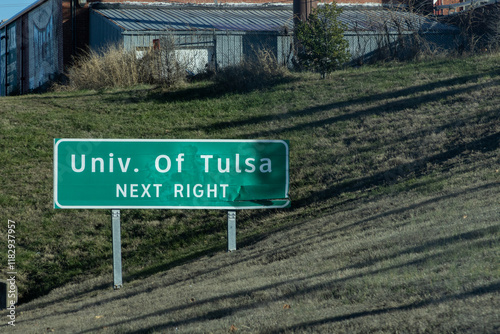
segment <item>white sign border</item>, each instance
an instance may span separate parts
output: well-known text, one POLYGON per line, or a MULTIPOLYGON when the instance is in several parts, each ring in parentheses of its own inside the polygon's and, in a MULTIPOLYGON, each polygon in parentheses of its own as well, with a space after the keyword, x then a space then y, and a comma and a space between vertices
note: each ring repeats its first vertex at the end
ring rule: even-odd
POLYGON ((226 139, 218 139, 214 140, 210 139, 106 139, 64 138, 54 138, 54 166, 53 194, 54 206, 58 209, 197 209, 232 210, 255 209, 272 209, 285 208, 291 206, 291 199, 286 200, 285 204, 277 206, 276 205, 270 206, 204 206, 133 206, 129 205, 123 206, 98 206, 94 205, 88 206, 82 206, 62 205, 58 202, 57 195, 57 190, 58 170, 57 166, 58 158, 58 147, 61 142, 78 142, 82 141, 89 142, 193 142, 208 143, 212 142, 223 143, 280 143, 285 146, 286 154, 286 178, 285 193, 289 194, 289 144, 284 140, 248 140, 226 139))

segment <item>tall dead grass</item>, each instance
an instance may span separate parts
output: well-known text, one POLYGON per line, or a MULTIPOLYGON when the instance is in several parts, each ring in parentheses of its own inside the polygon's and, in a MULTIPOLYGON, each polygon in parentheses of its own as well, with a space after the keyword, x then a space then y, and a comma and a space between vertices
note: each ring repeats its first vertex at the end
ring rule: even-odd
POLYGON ((139 84, 143 80, 138 61, 134 52, 126 51, 122 48, 115 45, 111 45, 100 51, 91 50, 82 55, 68 71, 68 75, 69 83, 68 88, 76 90, 81 89, 102 89, 116 87, 126 87, 139 84))

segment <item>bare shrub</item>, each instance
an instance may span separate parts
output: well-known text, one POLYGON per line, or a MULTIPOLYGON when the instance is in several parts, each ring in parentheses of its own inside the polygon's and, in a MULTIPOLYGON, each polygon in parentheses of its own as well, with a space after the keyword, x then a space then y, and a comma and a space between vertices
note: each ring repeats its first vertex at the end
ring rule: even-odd
POLYGON ((467 55, 477 53, 481 53, 487 51, 497 51, 500 47, 500 4, 492 4, 485 6, 480 6, 471 5, 454 15, 445 16, 441 21, 453 24, 460 28, 461 32, 462 42, 460 49, 460 53, 467 55))
POLYGON ((170 86, 185 82, 186 78, 186 71, 191 61, 195 59, 181 59, 176 52, 175 43, 173 37, 167 36, 160 39, 159 44, 157 48, 151 47, 146 55, 140 60, 138 65, 142 76, 142 80, 147 83, 160 84, 170 86))
POLYGON ((288 70, 286 66, 279 63, 275 54, 269 50, 263 49, 255 50, 256 57, 251 57, 251 59, 245 60, 238 64, 225 67, 217 71, 213 79, 219 89, 228 90, 242 91, 261 88, 278 81, 284 78, 288 74, 288 70))
POLYGON ((483 20, 482 13, 473 9, 474 8, 470 8, 463 11, 458 15, 456 15, 458 19, 458 25, 461 30, 461 34, 465 42, 464 44, 463 51, 467 53, 474 53, 483 48, 483 43, 485 39, 486 33, 483 27, 483 20))
POLYGON ((423 27, 431 25, 433 19, 429 14, 425 14, 427 8, 419 6, 412 8, 411 3, 405 10, 399 9, 387 10, 383 19, 375 16, 371 17, 370 10, 365 10, 367 20, 363 26, 353 28, 356 35, 355 51, 353 54, 353 63, 359 65, 381 61, 399 60, 400 61, 411 60, 434 57, 440 54, 445 54, 450 52, 444 47, 439 45, 440 41, 444 45, 448 44, 451 45, 453 40, 452 35, 440 35, 432 31, 423 30, 423 27), (374 33, 367 36, 366 31, 374 33))
POLYGON ((496 51, 500 50, 500 4, 496 4, 491 7, 490 17, 487 21, 487 36, 488 42, 490 49, 496 51))

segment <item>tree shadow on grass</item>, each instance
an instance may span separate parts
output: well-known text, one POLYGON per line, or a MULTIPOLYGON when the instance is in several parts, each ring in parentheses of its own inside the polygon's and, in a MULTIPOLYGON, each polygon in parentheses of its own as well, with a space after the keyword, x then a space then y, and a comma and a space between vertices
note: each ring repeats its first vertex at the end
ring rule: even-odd
MULTIPOLYGON (((493 152, 499 149, 500 145, 500 131, 492 134, 484 136, 473 141, 460 144, 451 147, 446 151, 432 155, 423 157, 410 162, 401 164, 392 168, 364 177, 340 181, 336 184, 322 190, 312 192, 306 196, 292 201, 292 207, 288 210, 296 211, 313 204, 323 202, 338 197, 346 193, 354 193, 380 186, 389 186, 397 183, 409 177, 416 178, 424 176, 429 173, 427 165, 440 165, 442 171, 446 170, 446 164, 469 151, 474 151, 484 153, 493 152)), ((249 219, 255 220, 264 218, 270 214, 270 212, 259 212, 251 213, 249 219)))
MULTIPOLYGON (((469 188, 462 191, 439 196, 423 201, 373 215, 346 225, 332 227, 327 231, 321 231, 314 234, 309 233, 308 236, 294 242, 289 242, 283 246, 273 248, 272 252, 280 252, 285 253, 299 246, 307 248, 318 243, 322 239, 328 239, 349 231, 353 231, 357 227, 367 225, 374 226, 377 221, 386 219, 392 216, 397 216, 415 210, 421 209, 431 205, 467 194, 469 195, 480 192, 492 189, 497 189, 500 185, 499 181, 474 188, 469 188)), ((470 240, 487 235, 489 233, 496 233, 500 229, 499 225, 482 229, 476 230, 447 238, 443 238, 429 242, 423 245, 408 249, 406 252, 410 253, 423 252, 429 247, 450 244, 463 240, 470 240)), ((344 269, 356 269, 368 266, 377 260, 385 260, 383 259, 377 259, 368 263, 358 263, 344 269)), ((273 233, 278 233, 305 224, 302 222, 291 225, 286 225, 273 233)), ((397 228, 406 223, 402 222, 397 228)), ((261 255, 265 256, 266 252, 261 255)))
MULTIPOLYGON (((404 265, 396 265, 385 268, 374 270, 366 274, 361 273, 335 280, 333 282, 310 286, 304 291, 295 292, 298 296, 324 289, 325 284, 330 285, 371 274, 375 274, 405 266, 420 264, 432 258, 440 258, 447 252, 451 253, 455 251, 446 248, 464 242, 476 242, 478 246, 486 246, 491 242, 478 240, 496 233, 500 230, 500 226, 495 225, 486 228, 482 228, 452 236, 435 239, 418 246, 410 247, 391 255, 360 262, 332 272, 325 272, 304 278, 295 278, 260 288, 226 295, 198 301, 190 305, 195 306, 215 302, 224 299, 237 297, 284 286, 288 284, 300 284, 317 277, 329 277, 336 272, 342 272, 348 269, 355 269, 377 267, 377 263, 397 258, 406 254, 424 254, 429 251, 438 251, 444 247, 445 249, 439 253, 409 262, 404 265)), ((290 254, 290 250, 299 245, 306 247, 321 242, 321 239, 328 239, 337 234, 373 220, 382 218, 440 201, 477 191, 482 191, 492 188, 495 184, 487 185, 443 196, 409 206, 400 208, 373 216, 348 225, 331 229, 328 233, 320 232, 315 235, 308 235, 278 248, 266 249, 255 254, 241 254, 236 258, 228 258, 221 264, 206 268, 197 268, 189 273, 189 277, 201 277, 218 271, 226 267, 248 262, 256 261, 261 264, 268 264, 275 261, 279 261, 298 255, 297 253, 290 254), (285 258, 279 254, 288 254, 285 258)), ((205 251, 193 254, 180 260, 157 266, 126 277, 126 281, 149 276, 195 260, 201 256, 222 250, 215 247, 205 251)), ((152 289, 148 284, 134 291, 99 300, 99 305, 123 299, 127 299, 145 293, 149 293, 165 285, 161 284, 152 289)), ((93 291, 109 289, 111 285, 111 280, 109 284, 100 285, 72 295, 73 299, 93 291)), ((62 313, 74 313, 86 308, 94 307, 95 301, 90 301, 85 305, 80 305, 76 309, 62 313)), ((39 308, 67 300, 67 296, 63 296, 58 300, 35 306, 39 308)), ((163 312, 169 312, 181 310, 189 306, 172 308, 149 315, 154 316, 159 315, 163 312)), ((188 277, 171 278, 167 285, 171 285, 184 281, 188 277)), ((229 315, 228 310, 215 310, 214 315, 229 315)), ((203 321, 192 319, 188 322, 176 322, 175 325, 198 321, 203 321)), ((248 308, 257 307, 258 302, 254 305, 243 307, 248 308)), ((294 297, 294 293, 289 293, 285 297, 294 297)), ((263 239, 269 234, 262 234, 263 239)), ((286 229, 290 229, 289 225, 286 229)))
POLYGON ((416 309, 423 308, 428 306, 440 304, 456 300, 462 300, 487 294, 496 293, 500 290, 500 282, 492 282, 491 284, 480 286, 468 291, 458 294, 448 296, 444 296, 440 298, 429 298, 424 300, 403 305, 395 307, 380 308, 372 310, 358 312, 317 320, 306 322, 272 331, 269 333, 277 333, 301 331, 322 325, 336 323, 348 320, 370 316, 374 316, 401 311, 410 311, 416 309))
POLYGON ((289 74, 281 74, 283 75, 269 76, 262 78, 257 77, 239 84, 233 84, 230 82, 217 82, 209 78, 203 79, 190 80, 183 86, 164 87, 157 85, 144 85, 128 88, 112 88, 93 91, 87 90, 73 92, 69 91, 60 93, 50 93, 38 95, 32 97, 39 100, 60 100, 78 98, 88 98, 96 96, 100 96, 103 100, 113 103, 115 102, 122 103, 126 101, 134 103, 145 102, 168 103, 218 99, 226 95, 235 93, 246 94, 256 91, 263 91, 272 89, 279 85, 300 81, 300 77, 289 74))
MULTIPOLYGON (((478 84, 474 85, 444 92, 437 92, 390 102, 380 105, 358 111, 343 114, 316 121, 294 125, 276 129, 272 129, 250 133, 246 133, 245 137, 249 138, 275 136, 282 136, 284 133, 296 131, 308 131, 312 129, 325 126, 373 115, 381 115, 395 113, 407 109, 415 109, 420 105, 439 100, 459 94, 471 92, 485 86, 484 84, 478 84)), ((302 116, 307 115, 352 105, 352 103, 341 102, 343 103, 335 103, 311 108, 293 113, 302 116)), ((213 128, 216 129, 222 127, 216 124, 213 128)), ((285 114, 279 119, 288 118, 285 114)), ((496 83, 490 83, 491 87, 496 83)), ((229 124, 224 124, 224 126, 229 126, 229 124)), ((207 131, 210 129, 204 129, 207 131)))
MULTIPOLYGON (((241 94, 247 94, 256 91, 263 91, 272 89, 276 86, 290 83, 300 80, 297 76, 285 75, 262 81, 251 82, 247 85, 233 85, 227 84, 222 86, 212 81, 203 83, 189 84, 182 88, 178 87, 170 88, 166 88, 158 87, 147 92, 141 97, 134 99, 134 102, 153 102, 161 104, 168 103, 198 101, 215 100, 227 95, 236 93, 241 94)), ((124 91, 118 92, 105 92, 105 100, 111 102, 123 102, 122 96, 124 91)))
POLYGON ((301 110, 292 111, 288 111, 282 114, 251 117, 244 120, 236 121, 226 121, 195 128, 189 127, 181 129, 189 131, 202 130, 206 132, 216 131, 230 127, 241 127, 263 123, 278 119, 287 125, 286 121, 296 117, 303 117, 334 109, 341 109, 356 105, 401 98, 407 96, 406 100, 390 102, 383 105, 374 107, 357 112, 344 114, 324 120, 278 129, 273 129, 245 134, 245 138, 252 138, 274 135, 278 135, 290 131, 301 130, 347 120, 367 115, 399 111, 406 108, 414 108, 419 105, 425 103, 438 100, 461 93, 472 91, 480 87, 484 87, 484 84, 479 84, 468 87, 453 90, 451 89, 445 92, 438 92, 412 97, 408 97, 415 94, 428 92, 445 87, 447 88, 472 82, 476 82, 480 77, 500 74, 500 71, 493 71, 488 73, 472 75, 429 83, 418 86, 414 86, 394 91, 383 93, 379 93, 368 96, 317 106, 301 110))
MULTIPOLYGON (((248 302, 243 305, 232 302, 230 307, 220 307, 214 306, 222 301, 235 300, 248 297, 267 290, 283 289, 284 293, 278 298, 283 299, 289 299, 329 290, 340 284, 369 275, 374 275, 401 268, 406 268, 410 266, 417 266, 440 257, 445 254, 436 254, 400 264, 374 270, 367 273, 359 273, 332 280, 326 280, 335 273, 327 271, 301 278, 294 278, 256 288, 244 289, 237 292, 216 296, 179 306, 169 307, 143 315, 128 318, 128 320, 102 324, 107 327, 123 326, 130 323, 139 322, 145 324, 143 328, 128 333, 144 333, 153 330, 167 330, 190 324, 199 323, 210 320, 219 319, 233 315, 238 312, 254 309, 273 300, 257 300, 248 302), (175 312, 204 306, 214 304, 211 311, 198 315, 170 321, 160 324, 151 326, 147 325, 147 318, 155 318, 166 315, 170 315, 175 312), (306 287, 302 289, 291 289, 295 291, 286 291, 286 287, 290 285, 306 287), (315 282, 316 279, 322 279, 320 283, 315 282)), ((295 325, 286 330, 298 330, 327 323, 339 322, 350 319, 373 315, 378 315, 398 311, 410 310, 455 300, 464 299, 491 293, 496 293, 500 288, 500 282, 494 282, 490 284, 476 287, 463 293, 452 295, 445 295, 439 298, 428 298, 420 301, 399 306, 353 313, 295 325)), ((81 333, 90 333, 103 327, 98 327, 78 332, 81 333)), ((276 333, 282 332, 281 328, 276 333)))
POLYGON ((330 197, 337 196, 343 192, 354 192, 378 185, 395 183, 399 177, 403 177, 410 173, 416 177, 422 176, 426 171, 425 166, 427 163, 436 164, 441 164, 452 159, 469 150, 472 150, 485 153, 485 152, 498 150, 500 146, 500 133, 497 132, 469 143, 457 145, 447 151, 413 161, 409 163, 405 163, 385 171, 366 177, 353 180, 347 181, 324 190, 313 193, 311 196, 300 201, 297 205, 304 206, 315 201, 320 201, 330 197))
MULTIPOLYGON (((233 266, 240 263, 257 260, 263 264, 267 264, 297 255, 293 251, 297 246, 306 247, 318 243, 321 238, 327 239, 341 233, 362 225, 394 215, 400 214, 453 198, 465 194, 471 194, 477 192, 484 191, 498 187, 499 183, 491 183, 482 186, 432 198, 428 200, 374 215, 347 225, 336 227, 332 227, 328 232, 322 231, 316 234, 309 234, 297 241, 285 243, 286 245, 262 251, 255 255, 249 256, 241 256, 236 259, 231 260, 228 266, 233 266)), ((499 232, 500 226, 493 226, 484 229, 480 229, 450 237, 442 238, 428 242, 423 245, 408 249, 403 253, 419 253, 433 247, 449 245, 464 240, 473 240, 489 234, 499 232)), ((304 224, 303 222, 291 225, 288 225, 238 241, 238 247, 243 248, 254 244, 265 239, 271 235, 281 233, 304 224)), ((169 269, 181 264, 187 263, 189 261, 177 261, 173 263, 164 264, 152 267, 128 276, 128 279, 134 279, 146 277, 169 269)), ((204 253, 197 253, 187 260, 194 260, 202 255, 208 255, 214 252, 218 252, 226 250, 224 246, 210 248, 204 253)), ((222 269, 225 265, 207 270, 197 270, 196 276, 203 275, 222 269)), ((357 263, 345 269, 355 269, 365 267, 373 263, 357 263)), ((381 261, 385 259, 374 259, 371 262, 381 261)))
MULTIPOLYGON (((419 177, 427 172, 424 167, 427 163, 438 164, 442 164, 447 161, 454 158, 468 150, 473 150, 483 152, 488 152, 496 150, 500 147, 500 133, 495 133, 468 143, 461 144, 451 148, 447 151, 417 160, 410 163, 400 165, 391 169, 377 173, 377 174, 340 183, 325 190, 314 192, 309 196, 294 202, 294 207, 298 209, 319 201, 324 201, 347 192, 354 192, 382 185, 398 182, 398 177, 405 177, 409 174, 419 177)), ((342 230, 366 223, 372 220, 414 209, 429 204, 434 203, 438 200, 443 200, 457 196, 457 192, 443 196, 374 216, 347 226, 333 229, 331 233, 336 233, 342 230)), ((195 254, 181 261, 178 261, 149 268, 130 276, 130 280, 148 276, 166 270, 195 258, 215 252, 221 251, 225 248, 221 246, 208 249, 203 252, 195 254)), ((288 229, 292 226, 288 226, 239 241, 239 247, 243 247, 254 244, 259 241, 269 236, 270 233, 278 233, 282 230, 288 229)), ((466 192, 486 190, 497 187, 499 183, 492 183, 473 189, 467 189, 466 192)), ((258 212, 250 214, 251 219, 261 218, 273 214, 269 212, 258 212)), ((459 237, 465 239, 477 237, 477 233, 470 233, 459 237)), ((454 242, 455 238, 438 241, 442 243, 454 242)), ((428 245, 423 246, 411 252, 416 252, 423 247, 428 245)), ((365 266, 369 264, 358 264, 355 266, 365 266)), ((277 254, 280 251, 276 249, 272 251, 277 254)), ((200 233, 208 233, 208 231, 201 230, 200 233)), ((301 245, 307 240, 301 240, 301 245)), ((270 257, 275 256, 272 254, 268 254, 270 257)), ((311 236, 311 240, 317 236, 311 236)), ((246 258, 245 261, 250 259, 246 258)))

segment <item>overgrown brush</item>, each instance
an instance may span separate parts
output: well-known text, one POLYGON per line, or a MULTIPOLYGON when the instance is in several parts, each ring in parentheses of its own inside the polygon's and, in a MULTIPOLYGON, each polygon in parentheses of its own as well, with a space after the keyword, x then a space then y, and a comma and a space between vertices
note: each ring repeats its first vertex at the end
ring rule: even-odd
MULTIPOLYGON (((192 53, 187 56, 176 49, 173 39, 166 37, 161 39, 158 45, 149 49, 142 57, 138 57, 134 51, 128 51, 113 45, 99 52, 91 50, 78 59, 74 66, 70 68, 67 75, 69 83, 67 87, 72 90, 87 89, 99 90, 108 88, 125 87, 130 87, 140 84, 155 84, 169 87, 185 82, 188 76, 199 71, 196 67, 200 59, 199 55, 192 53)), ((222 68, 216 72, 212 78, 218 89, 236 91, 248 90, 261 88, 285 77, 288 72, 287 66, 279 64, 276 55, 272 52, 264 49, 254 50, 252 56, 238 64, 222 68)), ((204 73, 196 73, 198 77, 204 73)))
POLYGON ((115 45, 111 45, 99 51, 90 50, 82 55, 68 71, 69 89, 92 89, 99 90, 108 88, 127 87, 131 87, 140 84, 157 84, 171 86, 185 81, 188 63, 180 61, 175 53, 173 42, 166 38, 162 39, 161 48, 150 48, 143 57, 138 57, 135 51, 129 51, 121 47, 115 45))
MULTIPOLYGON (((447 35, 434 34, 431 30, 425 30, 425 25, 431 25, 434 20, 431 14, 425 14, 425 6, 410 4, 406 11, 396 10, 387 10, 384 19, 371 18, 361 26, 353 28, 357 39, 355 44, 356 52, 353 53, 353 64, 360 65, 367 63, 374 63, 393 60, 402 61, 425 59, 431 59, 452 54, 457 45, 453 34, 447 35), (366 26, 369 26, 368 30, 373 31, 373 39, 365 37, 366 26), (438 41, 434 36, 442 36, 442 40, 438 41), (372 47, 374 42, 375 48, 372 47)), ((366 10, 367 17, 370 17, 368 10, 366 10)))
POLYGON ((275 54, 268 50, 260 49, 255 52, 255 56, 245 60, 240 63, 222 68, 217 71, 213 79, 218 89, 233 91, 244 91, 261 88, 285 78, 289 72, 287 67, 279 63, 275 54))

